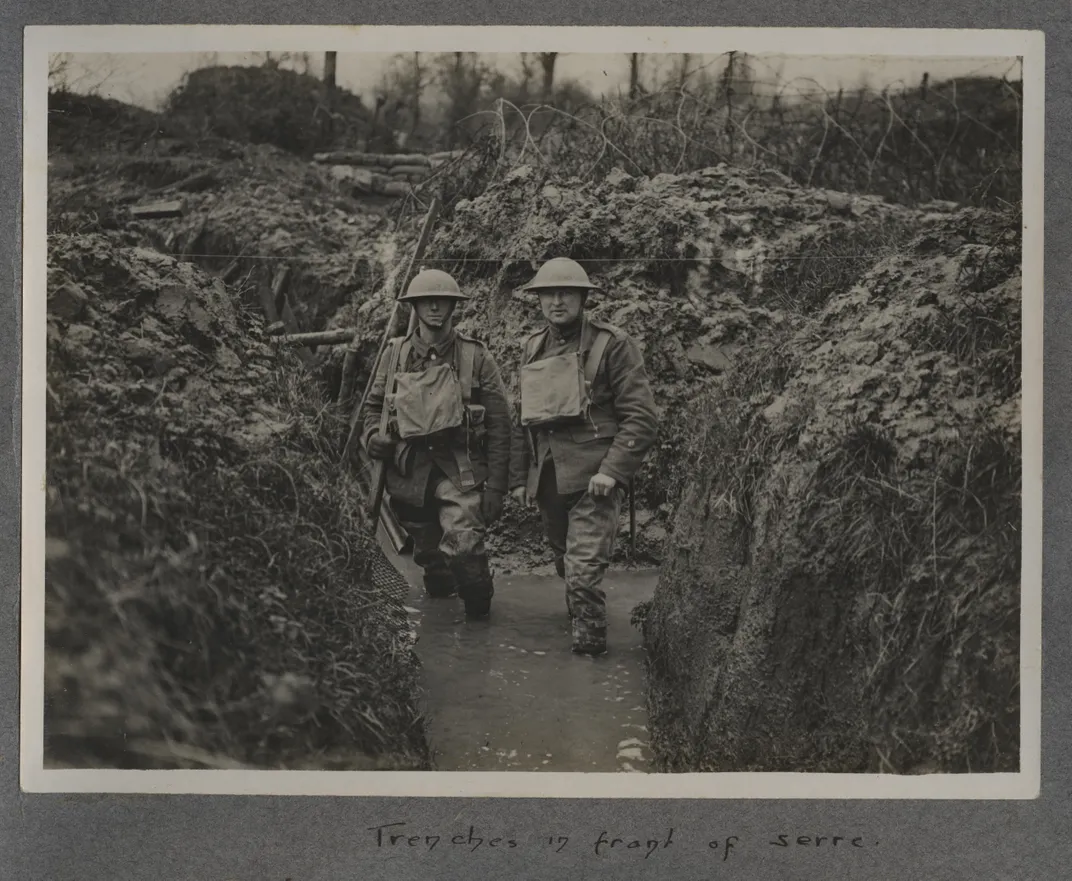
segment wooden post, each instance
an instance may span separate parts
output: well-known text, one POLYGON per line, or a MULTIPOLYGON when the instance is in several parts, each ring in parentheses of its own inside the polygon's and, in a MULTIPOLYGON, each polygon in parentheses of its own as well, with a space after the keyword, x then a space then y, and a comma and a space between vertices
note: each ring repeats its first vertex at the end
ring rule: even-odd
POLYGON ((186 238, 179 258, 184 261, 189 260, 194 253, 198 243, 204 234, 207 226, 207 216, 203 216, 199 224, 191 230, 186 238))
POLYGON ((228 265, 220 275, 221 280, 226 284, 230 284, 234 279, 240 268, 240 259, 235 257, 228 265))
POLYGON ((266 320, 271 324, 273 324, 279 321, 279 316, 275 308, 272 286, 261 282, 258 286, 258 294, 266 320))
POLYGON ((329 100, 333 95, 336 85, 337 52, 332 51, 325 53, 325 59, 323 80, 327 89, 329 100))
MULTIPOLYGON (((290 305, 287 290, 292 274, 292 270, 290 264, 285 264, 273 279, 270 290, 266 293, 262 290, 262 301, 271 322, 282 321, 289 335, 296 335, 299 331, 297 319, 290 305)), ((313 360, 313 353, 307 347, 297 349, 297 355, 306 366, 313 360)))
POLYGON ((284 265, 281 271, 277 274, 273 280, 271 290, 273 306, 276 313, 281 315, 285 304, 286 288, 289 282, 291 270, 289 265, 284 265))

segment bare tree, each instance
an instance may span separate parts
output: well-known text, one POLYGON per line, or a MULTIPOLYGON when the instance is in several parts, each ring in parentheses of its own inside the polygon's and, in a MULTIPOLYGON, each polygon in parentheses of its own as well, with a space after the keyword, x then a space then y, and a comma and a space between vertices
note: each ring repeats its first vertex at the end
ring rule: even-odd
POLYGON ((519 53, 520 61, 520 72, 518 77, 515 97, 518 104, 521 105, 528 103, 531 96, 531 84, 535 74, 532 64, 532 53, 524 53, 519 53))
POLYGON ((332 51, 325 53, 323 80, 327 89, 329 97, 334 93, 336 86, 336 78, 337 52, 332 51))
POLYGON ((382 79, 380 89, 381 93, 397 100, 408 113, 409 121, 407 128, 410 137, 414 134, 421 122, 424 93, 433 80, 433 72, 420 52, 401 53, 394 56, 382 79))
POLYGON ((640 58, 639 53, 630 53, 630 60, 629 96, 630 100, 634 100, 639 96, 640 88, 639 78, 640 58))
POLYGON ((687 53, 681 54, 678 82, 678 86, 679 90, 684 90, 691 72, 689 68, 691 59, 691 55, 687 53))
POLYGON ((541 98, 545 103, 551 101, 553 96, 554 72, 558 53, 539 53, 539 58, 542 69, 542 83, 541 98))
POLYGON ((462 138, 463 134, 458 127, 461 122, 469 118, 480 109, 480 102, 489 71, 474 53, 455 52, 439 55, 436 61, 436 81, 445 96, 445 121, 448 127, 448 142, 453 148, 462 138))
POLYGON ((48 74, 49 91, 65 91, 69 86, 68 78, 71 65, 70 55, 65 52, 49 55, 48 74))
POLYGON ((734 160, 735 142, 735 133, 733 127, 734 101, 735 87, 734 89, 735 64, 738 52, 731 50, 728 54, 728 59, 724 74, 723 90, 727 108, 726 133, 728 137, 730 161, 734 160))
POLYGON ((84 94, 99 95, 106 84, 123 70, 116 56, 104 55, 92 56, 93 62, 77 58, 69 53, 57 53, 49 56, 48 75, 48 86, 50 91, 71 91, 84 94))
POLYGON ((413 52, 411 66, 411 83, 409 104, 411 112, 410 134, 415 132, 420 122, 421 114, 421 102, 424 89, 427 83, 427 73, 421 61, 420 52, 413 52))

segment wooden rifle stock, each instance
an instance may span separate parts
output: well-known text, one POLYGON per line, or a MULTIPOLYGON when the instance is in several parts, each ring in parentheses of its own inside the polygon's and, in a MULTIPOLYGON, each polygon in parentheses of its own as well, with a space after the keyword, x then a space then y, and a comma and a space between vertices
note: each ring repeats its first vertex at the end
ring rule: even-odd
POLYGON ((636 551, 636 519, 635 496, 635 478, 630 482, 629 489, 629 517, 630 539, 630 551, 631 559, 635 559, 636 551))

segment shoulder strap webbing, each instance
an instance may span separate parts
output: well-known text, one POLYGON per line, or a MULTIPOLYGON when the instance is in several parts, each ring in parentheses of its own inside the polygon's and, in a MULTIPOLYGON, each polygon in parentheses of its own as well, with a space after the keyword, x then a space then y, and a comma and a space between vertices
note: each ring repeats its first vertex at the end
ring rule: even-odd
POLYGON ((403 349, 407 349, 406 354, 408 356, 408 341, 402 341, 396 338, 389 342, 391 350, 388 356, 387 369, 385 378, 384 399, 381 411, 380 428, 380 433, 386 433, 389 420, 390 402, 390 395, 394 392, 395 375, 402 362, 403 349))
POLYGON ((599 330, 596 335, 585 363, 584 374, 586 382, 590 385, 593 383, 607 346, 612 336, 610 332, 605 330, 599 330))
POLYGON ((524 348, 522 366, 530 364, 539 352, 541 346, 546 338, 547 332, 545 328, 527 339, 524 348))
POLYGON ((396 370, 406 371, 408 360, 412 347, 412 340, 402 337, 396 345, 396 370))
POLYGON ((472 341, 458 338, 456 344, 459 348, 458 354, 459 364, 458 371, 462 394, 463 404, 468 405, 471 399, 476 351, 479 345, 472 341))

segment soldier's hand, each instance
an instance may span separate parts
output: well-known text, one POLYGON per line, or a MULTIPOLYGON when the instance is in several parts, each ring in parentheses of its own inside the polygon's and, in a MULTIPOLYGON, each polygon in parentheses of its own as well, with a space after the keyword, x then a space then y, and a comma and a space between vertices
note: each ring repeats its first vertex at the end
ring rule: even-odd
POLYGON ((529 499, 526 486, 521 485, 511 490, 511 495, 514 500, 524 507, 528 507, 529 503, 529 499))
POLYGON ((598 497, 607 497, 613 492, 617 484, 615 479, 601 473, 596 473, 590 480, 588 488, 588 492, 593 496, 598 497))
POLYGON ((389 460, 393 454, 395 443, 389 436, 377 432, 370 437, 367 448, 370 457, 380 460, 389 460))
POLYGON ((503 509, 504 496, 501 492, 489 489, 485 489, 483 493, 481 505, 485 525, 490 525, 494 523, 501 517, 503 509))

